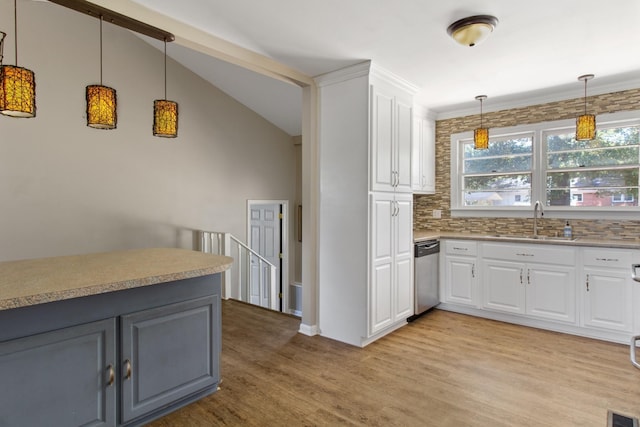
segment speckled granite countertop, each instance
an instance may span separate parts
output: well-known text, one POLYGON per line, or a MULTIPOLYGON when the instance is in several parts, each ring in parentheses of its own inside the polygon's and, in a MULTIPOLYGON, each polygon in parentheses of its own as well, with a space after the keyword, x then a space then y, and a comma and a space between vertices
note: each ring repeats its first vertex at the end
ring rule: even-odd
POLYGON ((578 238, 571 240, 548 238, 535 239, 524 236, 498 235, 492 235, 465 233, 443 232, 423 230, 413 230, 414 242, 423 241, 433 239, 459 239, 506 242, 521 243, 548 244, 570 246, 584 246, 614 248, 631 249, 640 249, 640 239, 632 241, 624 240, 612 240, 588 239, 578 238))
POLYGON ((66 256, 16 261, 0 262, 0 310, 16 308, 56 301, 151 285, 223 272, 231 267, 233 259, 225 256, 212 255, 185 249, 165 248, 154 248, 71 256, 66 256))

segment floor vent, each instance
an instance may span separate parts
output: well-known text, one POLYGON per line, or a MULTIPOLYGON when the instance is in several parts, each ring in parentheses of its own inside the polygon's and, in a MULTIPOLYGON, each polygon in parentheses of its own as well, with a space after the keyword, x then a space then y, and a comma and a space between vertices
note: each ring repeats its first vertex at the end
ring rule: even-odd
POLYGON ((607 427, 639 427, 638 420, 637 418, 631 417, 614 412, 610 410, 608 413, 608 418, 607 427))

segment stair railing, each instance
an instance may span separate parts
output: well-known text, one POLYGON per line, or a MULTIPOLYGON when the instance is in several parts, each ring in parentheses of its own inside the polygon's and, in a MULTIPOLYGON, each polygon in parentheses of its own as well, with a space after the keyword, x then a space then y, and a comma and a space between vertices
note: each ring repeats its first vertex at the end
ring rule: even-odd
POLYGON ((234 262, 231 268, 222 274, 223 299, 235 299, 275 310, 279 310, 277 285, 276 280, 276 267, 266 259, 230 233, 210 231, 199 231, 200 243, 199 250, 203 252, 228 256, 234 258, 234 262))

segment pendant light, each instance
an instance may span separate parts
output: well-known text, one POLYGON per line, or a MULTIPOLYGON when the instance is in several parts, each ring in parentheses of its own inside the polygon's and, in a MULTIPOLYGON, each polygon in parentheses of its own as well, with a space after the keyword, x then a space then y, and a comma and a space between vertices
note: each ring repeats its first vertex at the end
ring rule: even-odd
POLYGON ((480 95, 475 97, 475 99, 480 101, 480 127, 474 130, 474 149, 480 150, 481 149, 488 149, 489 139, 489 135, 488 128, 483 128, 483 114, 482 109, 483 101, 487 99, 487 95, 480 95))
POLYGON ((102 33, 103 16, 100 14, 100 85, 90 85, 86 86, 86 104, 87 126, 98 129, 115 129, 117 125, 117 115, 116 110, 117 106, 116 91, 115 89, 102 85, 103 57, 102 46, 103 48, 102 33))
POLYGON ((166 46, 167 42, 165 38, 164 43, 164 99, 154 100, 154 110, 153 131, 153 135, 159 137, 173 138, 177 137, 178 125, 178 106, 177 102, 171 101, 166 99, 167 85, 167 61, 166 46))
POLYGON ((576 135, 575 139, 579 141, 590 140, 595 139, 596 127, 595 115, 587 114, 587 81, 594 78, 594 74, 587 74, 578 77, 578 81, 584 81, 584 114, 577 117, 576 122, 576 135))
MULTIPOLYGON (((17 19, 17 0, 14 0, 14 31, 15 53, 15 66, 7 65, 1 65, 0 70, 0 114, 13 117, 22 118, 28 118, 35 117, 36 113, 35 92, 35 76, 33 71, 18 66, 17 19)), ((2 58, 2 54, 0 51, 0 65, 2 58)))

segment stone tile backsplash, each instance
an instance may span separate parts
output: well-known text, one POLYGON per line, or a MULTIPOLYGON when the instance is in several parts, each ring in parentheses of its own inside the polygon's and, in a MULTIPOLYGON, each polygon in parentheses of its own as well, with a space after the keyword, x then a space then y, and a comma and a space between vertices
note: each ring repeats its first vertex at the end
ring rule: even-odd
MULTIPOLYGON (((436 195, 414 195, 414 229, 456 232, 469 232, 487 234, 531 234, 533 230, 533 218, 452 218, 450 212, 450 135, 473 130, 479 123, 479 115, 436 121, 436 195), (442 219, 432 218, 432 210, 442 210, 442 219)), ((488 113, 483 114, 483 123, 490 128, 498 128, 549 121, 574 118, 583 110, 583 98, 576 99, 488 113)), ((637 220, 586 220, 570 219, 574 237, 631 240, 640 240, 640 216, 637 220)), ((588 97, 589 112, 597 115, 607 113, 640 109, 640 89, 624 91, 588 97)), ((539 234, 549 236, 562 235, 565 219, 542 219, 539 223, 539 234)))

